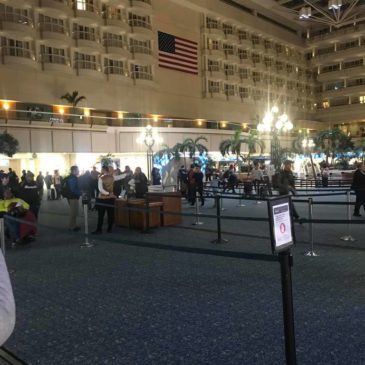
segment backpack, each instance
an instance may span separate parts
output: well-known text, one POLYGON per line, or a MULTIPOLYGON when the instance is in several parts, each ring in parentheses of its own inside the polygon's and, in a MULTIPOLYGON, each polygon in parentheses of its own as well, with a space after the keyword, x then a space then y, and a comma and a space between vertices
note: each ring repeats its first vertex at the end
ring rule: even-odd
POLYGON ((69 186, 69 182, 70 176, 68 176, 63 179, 62 178, 61 185, 61 194, 63 198, 70 198, 71 194, 71 192, 69 186))

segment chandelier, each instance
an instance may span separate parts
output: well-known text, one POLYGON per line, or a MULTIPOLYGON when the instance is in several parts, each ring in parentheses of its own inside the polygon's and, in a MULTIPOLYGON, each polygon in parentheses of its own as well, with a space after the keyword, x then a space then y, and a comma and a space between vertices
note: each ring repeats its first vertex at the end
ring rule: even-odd
POLYGON ((270 111, 268 110, 261 122, 257 126, 257 130, 260 132, 281 131, 285 131, 283 132, 289 131, 293 129, 293 123, 289 120, 288 115, 284 113, 280 114, 277 106, 273 106, 270 111))
POLYGON ((328 0, 327 5, 321 5, 325 2, 316 0, 303 0, 303 6, 298 10, 291 9, 290 11, 293 12, 298 16, 299 20, 308 20, 339 28, 339 27, 359 21, 360 9, 355 6, 360 5, 360 0, 328 0))

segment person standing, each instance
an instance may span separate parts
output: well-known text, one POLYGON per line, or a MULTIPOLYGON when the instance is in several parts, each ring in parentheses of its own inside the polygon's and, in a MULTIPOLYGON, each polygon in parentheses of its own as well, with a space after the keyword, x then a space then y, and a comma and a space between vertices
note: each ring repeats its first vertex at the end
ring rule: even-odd
POLYGON ((123 195, 124 197, 128 197, 130 188, 129 182, 133 177, 133 172, 130 167, 131 166, 126 165, 125 168, 125 170, 121 173, 125 175, 125 178, 121 181, 122 183, 123 195))
MULTIPOLYGON (((291 194, 296 195, 295 184, 295 180, 294 175, 292 171, 292 161, 288 160, 287 159, 284 163, 284 167, 280 172, 278 178, 277 184, 279 193, 279 195, 287 195, 291 194)), ((299 214, 297 212, 293 203, 291 203, 292 211, 294 219, 298 221, 301 223, 299 214)))
POLYGON ((144 198, 144 197, 148 190, 148 185, 147 187, 148 180, 146 176, 142 171, 140 167, 136 167, 133 177, 134 181, 134 186, 136 198, 144 198))
POLYGON ((159 169, 157 167, 153 167, 151 174, 152 178, 152 185, 161 185, 161 175, 159 169))
POLYGON ((254 163, 254 167, 251 173, 253 184, 255 188, 256 194, 259 195, 260 184, 262 183, 263 179, 263 172, 260 167, 260 165, 258 161, 255 161, 254 163))
POLYGON ((68 192, 66 197, 69 205, 70 210, 69 223, 69 230, 75 232, 80 231, 80 226, 77 225, 77 218, 79 210, 79 199, 81 195, 81 190, 80 192, 78 180, 79 170, 78 166, 75 165, 70 168, 70 175, 66 179, 67 188, 68 192))
POLYGON ((201 205, 202 206, 204 206, 203 189, 204 185, 203 181, 204 177, 203 171, 202 173, 201 168, 200 166, 196 166, 194 169, 194 175, 193 175, 195 183, 195 195, 191 198, 193 199, 192 204, 194 205, 196 200, 196 196, 194 196, 198 193, 200 197, 201 205))
POLYGON ((29 209, 34 215, 37 220, 38 218, 38 213, 39 213, 41 197, 40 198, 39 188, 36 181, 34 179, 34 174, 29 171, 26 174, 25 179, 20 185, 19 193, 18 194, 20 198, 24 201, 29 204, 29 209))
POLYGON ((56 191, 56 198, 57 200, 61 199, 61 177, 58 170, 54 170, 53 181, 54 186, 56 191))
POLYGON ((355 192, 356 198, 353 215, 356 217, 361 217, 360 210, 361 206, 363 205, 365 211, 365 163, 363 162, 362 162, 358 164, 358 167, 353 176, 353 181, 351 187, 355 192))
POLYGON ((328 187, 329 172, 329 168, 327 164, 324 164, 322 168, 321 169, 322 185, 322 187, 328 187))
POLYGON ((105 213, 107 212, 108 221, 108 225, 107 232, 111 234, 114 221, 115 199, 116 198, 113 192, 114 184, 115 181, 122 180, 127 175, 123 174, 114 176, 112 167, 106 166, 102 166, 102 175, 98 179, 98 185, 99 195, 96 201, 96 208, 98 212, 98 217, 97 226, 96 230, 91 233, 94 234, 101 234, 105 213))
POLYGON ((42 172, 39 172, 38 176, 36 178, 36 182, 39 193, 40 199, 41 200, 43 199, 44 185, 44 175, 43 177, 42 172))
POLYGON ((51 200, 51 191, 52 181, 52 177, 49 173, 47 170, 46 175, 44 179, 46 185, 47 191, 47 200, 51 200))
POLYGON ((91 189, 92 189, 92 193, 91 197, 93 198, 97 198, 99 193, 98 186, 98 181, 100 174, 99 170, 98 172, 95 166, 94 165, 91 172, 90 172, 92 184, 91 189))

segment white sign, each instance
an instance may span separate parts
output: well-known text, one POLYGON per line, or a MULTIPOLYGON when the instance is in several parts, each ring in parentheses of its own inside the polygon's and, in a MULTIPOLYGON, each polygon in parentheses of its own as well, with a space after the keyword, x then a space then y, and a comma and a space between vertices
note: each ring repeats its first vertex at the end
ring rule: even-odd
POLYGON ((288 202, 272 206, 273 212, 273 222, 274 230, 275 244, 276 248, 280 248, 282 246, 293 242, 291 222, 290 212, 289 207, 289 203, 288 202))

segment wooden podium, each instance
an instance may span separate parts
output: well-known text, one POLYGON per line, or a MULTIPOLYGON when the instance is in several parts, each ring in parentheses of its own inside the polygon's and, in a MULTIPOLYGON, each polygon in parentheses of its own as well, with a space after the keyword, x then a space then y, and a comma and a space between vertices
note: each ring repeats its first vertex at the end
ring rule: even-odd
POLYGON ((150 202, 162 202, 163 204, 161 214, 161 222, 163 226, 177 225, 182 223, 182 216, 178 214, 181 213, 181 192, 158 192, 154 193, 148 193, 148 198, 150 202), (176 215, 164 214, 164 212, 170 212, 177 213, 176 215))
MULTIPOLYGON (((145 199, 133 199, 129 200, 123 199, 115 199, 115 225, 123 227, 141 229, 146 229, 147 224, 146 223, 147 212, 141 210, 147 208, 145 199), (137 210, 133 210, 134 207, 137 210)), ((157 201, 151 201, 149 204, 150 213, 149 211, 149 228, 157 227, 161 226, 161 210, 163 206, 163 202, 157 201)))

